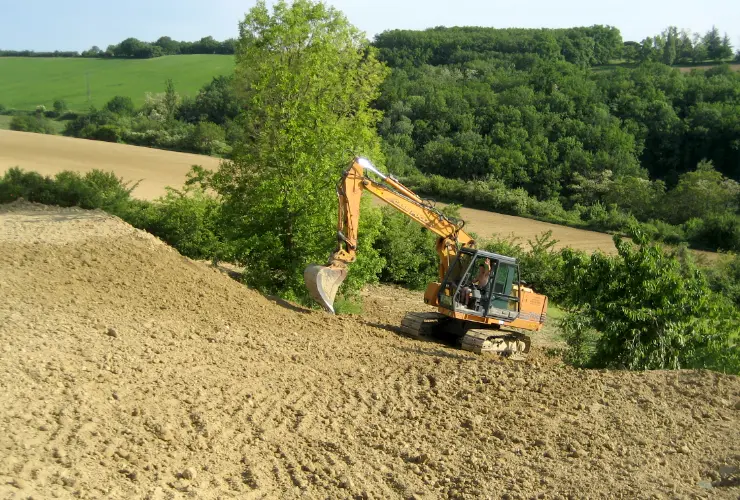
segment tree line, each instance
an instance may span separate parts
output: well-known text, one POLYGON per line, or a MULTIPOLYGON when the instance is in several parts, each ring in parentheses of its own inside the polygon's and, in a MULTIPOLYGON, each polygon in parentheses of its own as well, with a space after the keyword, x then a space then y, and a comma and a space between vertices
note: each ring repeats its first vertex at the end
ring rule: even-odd
MULTIPOLYGON (((687 30, 679 30, 676 26, 671 26, 658 35, 646 38, 640 42, 629 41, 624 43, 622 58, 628 61, 636 63, 646 61, 661 62, 668 65, 679 64, 695 64, 710 61, 720 61, 727 60, 733 57, 733 48, 729 37, 726 33, 721 37, 719 30, 714 26, 702 36, 698 33, 692 33, 687 30)), ((740 62, 740 49, 735 56, 736 60, 740 62)))
POLYGON ((209 36, 194 42, 178 41, 164 35, 154 42, 141 41, 135 38, 128 38, 117 44, 110 45, 104 50, 96 45, 83 52, 71 51, 38 52, 26 50, 22 51, 0 50, 0 57, 50 57, 73 58, 79 57, 86 58, 127 58, 140 59, 153 58, 168 55, 203 54, 234 54, 235 39, 231 38, 223 41, 218 41, 209 36))

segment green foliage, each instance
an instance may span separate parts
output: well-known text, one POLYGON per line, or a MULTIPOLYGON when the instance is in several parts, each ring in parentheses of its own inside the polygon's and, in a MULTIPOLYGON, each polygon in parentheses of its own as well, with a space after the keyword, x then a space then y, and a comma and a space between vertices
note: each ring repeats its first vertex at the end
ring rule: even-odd
POLYGON ((224 129, 213 123, 207 122, 199 122, 194 127, 189 137, 189 145, 191 150, 201 152, 212 155, 222 155, 228 152, 229 149, 225 142, 225 133, 224 129))
POLYGON ((202 121, 207 121, 221 125, 225 125, 239 115, 240 105, 234 85, 233 77, 220 76, 214 77, 211 82, 203 87, 194 99, 184 99, 178 110, 178 118, 193 124, 202 121))
POLYGON ((29 201, 66 207, 77 206, 87 209, 100 208, 115 212, 117 208, 125 204, 136 185, 131 186, 115 176, 112 172, 108 173, 98 170, 94 170, 83 175, 75 172, 65 171, 58 173, 54 178, 42 176, 35 172, 25 172, 16 167, 8 170, 0 179, 0 203, 7 203, 22 198, 29 201))
POLYGON ((135 107, 133 101, 130 97, 122 96, 116 96, 106 103, 105 108, 111 112, 119 115, 123 115, 128 116, 133 115, 135 111, 135 107))
POLYGON ((581 367, 590 367, 594 356, 599 339, 599 335, 591 325, 591 321, 586 315, 576 313, 566 315, 563 319, 558 321, 558 326, 565 341, 567 346, 564 356, 564 361, 574 366, 581 367))
POLYGON ((732 302, 740 309, 740 255, 735 255, 728 259, 724 259, 717 265, 707 270, 708 280, 711 288, 720 295, 725 297, 732 302))
POLYGON ((385 264, 380 275, 382 281, 392 283, 400 284, 413 289, 424 289, 427 284, 438 279, 439 258, 436 253, 435 248, 436 236, 406 216, 391 207, 382 207, 383 229, 376 240, 375 245, 381 257, 385 260, 385 264))
POLYGON ((166 195, 154 201, 133 218, 136 225, 145 229, 174 247, 182 254, 195 259, 214 259, 221 260, 228 255, 228 246, 223 241, 219 233, 220 205, 217 199, 208 195, 199 187, 189 187, 182 191, 169 188, 166 195))
POLYGON ((37 114, 35 115, 14 115, 10 122, 10 129, 17 131, 38 133, 47 134, 54 134, 55 130, 51 122, 42 115, 37 114))
POLYGON ((719 355, 723 349, 731 349, 738 334, 737 313, 721 298, 712 293, 703 274, 690 263, 681 264, 675 257, 664 252, 659 246, 650 244, 638 230, 635 235, 636 246, 615 237, 619 256, 611 257, 596 253, 589 258, 567 249, 563 251, 564 265, 563 281, 569 285, 562 300, 579 317, 580 324, 570 327, 569 333, 576 335, 592 328, 600 333, 594 351, 588 362, 591 366, 636 369, 672 369, 692 367, 703 367, 737 372, 740 368, 739 357, 719 355))
POLYGON ((65 100, 63 99, 58 99, 53 102, 53 106, 54 110, 57 114, 59 116, 63 115, 64 113, 68 111, 68 106, 65 100))
MULTIPOLYGON (((313 262, 325 262, 334 247, 336 224, 336 182, 354 153, 380 159, 378 140, 374 128, 379 115, 368 106, 378 96, 378 87, 387 73, 375 58, 362 33, 349 24, 341 13, 323 4, 300 0, 290 5, 284 2, 275 3, 271 14, 264 2, 259 2, 241 23, 236 52, 237 65, 235 83, 246 107, 241 121, 243 142, 235 147, 233 162, 224 162, 210 184, 223 198, 223 210, 230 237, 236 244, 235 258, 246 265, 245 274, 248 283, 267 292, 298 299, 308 296, 303 281, 303 267, 313 262)), ((358 262, 350 273, 369 272, 377 266, 358 262)), ((359 280, 367 281, 373 274, 359 280)))

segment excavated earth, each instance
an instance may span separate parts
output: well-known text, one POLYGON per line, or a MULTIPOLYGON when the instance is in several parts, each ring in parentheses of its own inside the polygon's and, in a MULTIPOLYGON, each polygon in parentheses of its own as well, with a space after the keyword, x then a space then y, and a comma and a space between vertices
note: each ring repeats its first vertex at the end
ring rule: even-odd
POLYGON ((740 378, 696 371, 637 373, 575 370, 546 355, 534 336, 534 353, 525 363, 481 357, 440 344, 407 339, 394 330, 406 310, 419 310, 420 294, 382 286, 367 290, 365 315, 335 317, 260 296, 209 265, 189 261, 153 237, 103 213, 17 203, 0 209, 0 498, 704 498, 738 498, 740 491, 740 378))

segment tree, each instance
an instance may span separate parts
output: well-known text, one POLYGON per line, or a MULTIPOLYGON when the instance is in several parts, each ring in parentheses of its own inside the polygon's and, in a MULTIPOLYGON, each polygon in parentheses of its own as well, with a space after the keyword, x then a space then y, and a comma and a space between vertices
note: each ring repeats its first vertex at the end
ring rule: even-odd
MULTIPOLYGON (((337 9, 307 0, 297 0, 290 5, 283 1, 276 2, 271 14, 264 0, 260 0, 240 24, 240 34, 236 48, 236 85, 246 105, 241 121, 243 139, 235 147, 233 162, 224 162, 210 183, 224 199, 223 211, 236 244, 235 259, 246 264, 245 279, 260 290, 294 298, 307 297, 302 275, 304 267, 311 262, 325 262, 334 246, 336 226, 336 181, 354 155, 365 155, 377 161, 381 159, 376 127, 380 114, 370 107, 387 72, 364 37, 337 9)), ((353 264, 347 281, 356 287, 377 275, 383 262, 371 247, 373 237, 379 230, 380 218, 369 209, 362 215, 359 259, 353 264)))
POLYGON ((677 42, 677 49, 676 62, 684 64, 691 62, 694 54, 694 48, 690 32, 686 30, 682 30, 679 35, 677 42))
POLYGON ((119 115, 133 115, 135 111, 135 107, 133 102, 131 98, 127 96, 115 96, 109 101, 107 103, 105 107, 110 111, 119 115))
POLYGON ((178 118, 192 124, 204 120, 223 125, 237 117, 240 110, 240 104, 235 90, 232 76, 219 76, 213 78, 211 82, 204 86, 199 92, 195 99, 184 100, 178 111, 178 118))
POLYGON ((710 60, 717 60, 721 59, 724 52, 722 45, 722 39, 720 38, 719 31, 714 25, 711 30, 706 33, 703 39, 703 42, 707 50, 707 55, 710 60))
POLYGON ((62 99, 58 99, 54 101, 53 105, 54 111, 58 114, 56 115, 61 115, 67 111, 68 107, 66 101, 62 99))
POLYGON ((165 83, 165 94, 164 98, 165 116, 166 120, 170 122, 174 120, 177 109, 179 102, 179 97, 176 92, 174 86, 172 79, 167 79, 165 83))
POLYGON ((664 34, 665 40, 665 44, 663 48, 662 62, 667 65, 671 65, 675 62, 677 55, 677 47, 678 31, 676 27, 669 27, 664 34))
POLYGON ((711 161, 701 161, 695 171, 681 175, 678 185, 668 193, 668 202, 666 206, 669 213, 665 214, 666 219, 674 223, 682 223, 692 218, 705 218, 713 214, 718 214, 737 211, 740 198, 740 185, 735 181, 726 178, 714 169, 711 161))
POLYGON ((720 46, 720 50, 717 58, 721 60, 724 59, 731 58, 733 55, 732 46, 728 35, 725 33, 720 46))
POLYGON ((219 146, 224 144, 225 140, 225 133, 223 129, 214 123, 204 121, 197 124, 190 135, 189 140, 190 146, 194 151, 208 154, 212 154, 218 152, 219 146))
MULTIPOLYGON (((587 363, 595 367, 639 369, 658 369, 701 368, 727 369, 735 373, 740 367, 740 361, 733 343, 740 331, 737 315, 721 297, 712 294, 703 274, 690 263, 682 263, 657 245, 649 244, 647 239, 638 229, 633 234, 634 245, 615 235, 614 240, 619 255, 609 257, 597 251, 589 258, 568 248, 563 251, 564 263, 564 282, 568 284, 562 304, 572 311, 571 320, 577 318, 600 333, 594 343, 594 352, 587 363), (728 355, 727 350, 736 352, 728 355)), ((566 337, 573 333, 566 324, 566 337)))

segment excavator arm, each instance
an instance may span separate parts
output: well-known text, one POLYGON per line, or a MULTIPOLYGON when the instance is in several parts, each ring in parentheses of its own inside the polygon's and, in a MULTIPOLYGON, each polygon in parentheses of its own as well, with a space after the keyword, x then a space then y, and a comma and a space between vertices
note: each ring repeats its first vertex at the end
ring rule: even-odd
POLYGON ((355 158, 350 168, 345 171, 337 187, 339 205, 338 228, 338 245, 326 266, 316 265, 308 266, 304 272, 304 278, 311 296, 329 312, 333 312, 333 304, 337 291, 347 275, 348 267, 356 258, 360 212, 360 202, 363 191, 367 191, 417 222, 438 236, 436 250, 440 259, 439 274, 442 281, 451 262, 461 247, 475 247, 475 242, 463 229, 463 223, 448 217, 391 176, 387 176, 378 171, 369 161, 363 158, 355 158), (365 174, 370 171, 382 180, 378 183, 365 174))

